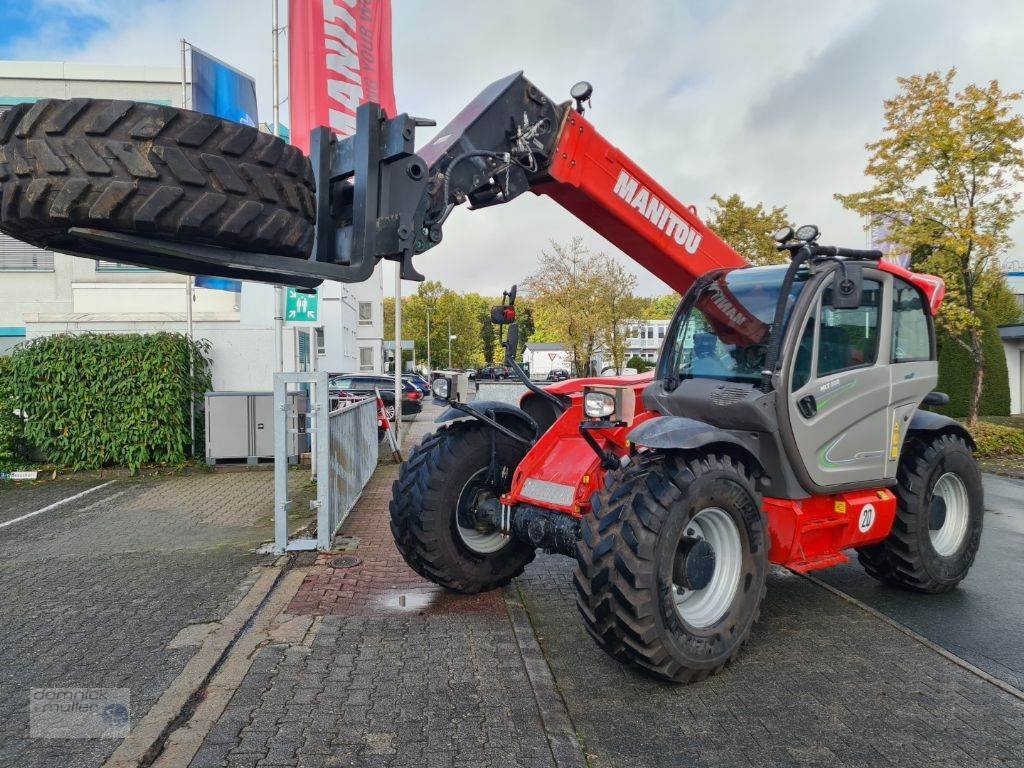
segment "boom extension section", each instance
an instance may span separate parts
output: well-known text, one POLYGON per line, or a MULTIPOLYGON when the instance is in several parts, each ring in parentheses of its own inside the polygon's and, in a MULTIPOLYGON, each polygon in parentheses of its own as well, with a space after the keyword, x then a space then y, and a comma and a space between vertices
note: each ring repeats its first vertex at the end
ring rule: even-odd
POLYGON ((677 291, 684 292, 696 278, 715 270, 745 266, 745 260, 701 222, 693 208, 684 206, 620 151, 603 138, 569 102, 556 104, 518 72, 488 86, 417 154, 413 150, 413 130, 424 122, 404 115, 388 120, 377 105, 369 103, 359 107, 356 135, 337 141, 326 127, 314 133, 313 158, 319 211, 314 260, 332 266, 334 279, 352 282, 366 279, 381 258, 400 261, 403 279, 422 280, 411 259, 441 242, 443 226, 454 208, 467 201, 471 210, 504 203, 528 191, 549 196, 677 291))

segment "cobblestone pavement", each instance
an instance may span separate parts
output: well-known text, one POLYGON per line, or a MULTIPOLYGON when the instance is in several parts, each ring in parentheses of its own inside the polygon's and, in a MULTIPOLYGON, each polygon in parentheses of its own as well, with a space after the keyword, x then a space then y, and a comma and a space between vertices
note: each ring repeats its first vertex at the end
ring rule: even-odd
MULTIPOLYGON (((0 766, 98 766, 117 748, 118 740, 56 740, 27 738, 29 689, 51 687, 129 687, 132 724, 140 720, 193 654, 195 647, 168 649, 168 644, 185 626, 220 620, 248 588, 251 569, 261 560, 252 550, 271 531, 272 472, 203 475, 139 481, 120 480, 64 505, 0 529, 0 766)), ((74 481, 56 481, 0 491, 0 522, 24 515, 97 484, 74 481)))
MULTIPOLYGON (((541 555, 511 589, 523 602, 592 768, 683 766, 1024 766, 1024 704, 863 611, 806 580, 780 570, 772 573, 761 622, 745 653, 734 665, 708 682, 682 688, 659 683, 605 657, 584 632, 571 595, 571 560, 541 555)), ((289 614, 319 616, 319 632, 311 643, 267 645, 190 765, 194 768, 249 766, 548 766, 555 764, 503 599, 497 592, 468 598, 444 594, 408 570, 394 548, 388 528, 387 504, 397 467, 381 466, 342 530, 347 550, 321 555, 287 609, 289 614), (351 568, 332 561, 345 553, 360 558, 351 568)), ((431 429, 429 409, 412 427, 412 441, 431 429)))
MULTIPOLYGON (((473 768, 554 765, 551 751, 539 721, 538 711, 500 591, 468 598, 446 594, 408 570, 394 546, 388 526, 387 504, 397 465, 380 466, 340 533, 359 540, 350 552, 362 560, 353 568, 333 568, 326 564, 341 552, 322 556, 288 608, 290 614, 324 616, 312 647, 265 646, 216 726, 192 761, 193 768, 216 766, 388 766, 473 768)), ((411 426, 406 446, 412 446, 431 430, 437 409, 431 403, 411 426)))
POLYGON ((985 475, 983 479, 987 512, 980 549, 970 573, 957 589, 942 595, 923 596, 883 585, 868 577, 856 561, 818 574, 822 580, 861 600, 1011 685, 1024 690, 1024 525, 1024 481, 985 475))
POLYGON ((1024 766, 1024 704, 957 666, 874 617, 801 578, 777 569, 771 575, 760 622, 744 653, 726 671, 700 684, 679 688, 654 681, 616 663, 599 651, 582 628, 571 596, 571 561, 547 555, 535 561, 519 584, 544 651, 593 767, 719 766, 823 766, 877 768, 884 766, 1024 766))

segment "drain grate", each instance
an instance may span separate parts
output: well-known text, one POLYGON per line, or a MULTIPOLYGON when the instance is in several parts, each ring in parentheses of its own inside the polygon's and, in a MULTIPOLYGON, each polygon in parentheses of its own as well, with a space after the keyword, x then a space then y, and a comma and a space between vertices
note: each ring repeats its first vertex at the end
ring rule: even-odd
POLYGON ((335 568, 350 568, 358 565, 362 562, 361 558, 355 555, 345 555, 333 558, 327 562, 329 566, 335 568))

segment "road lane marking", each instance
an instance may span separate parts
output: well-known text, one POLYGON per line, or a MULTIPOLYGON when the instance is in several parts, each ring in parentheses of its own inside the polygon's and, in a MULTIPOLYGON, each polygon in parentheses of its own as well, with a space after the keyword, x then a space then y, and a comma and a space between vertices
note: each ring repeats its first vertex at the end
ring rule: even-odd
POLYGON ((117 480, 111 480, 100 485, 89 488, 79 493, 53 503, 45 507, 5 522, 0 523, 0 528, 2 528, 30 518, 42 513, 49 511, 64 504, 78 499, 95 491, 113 484, 117 480))

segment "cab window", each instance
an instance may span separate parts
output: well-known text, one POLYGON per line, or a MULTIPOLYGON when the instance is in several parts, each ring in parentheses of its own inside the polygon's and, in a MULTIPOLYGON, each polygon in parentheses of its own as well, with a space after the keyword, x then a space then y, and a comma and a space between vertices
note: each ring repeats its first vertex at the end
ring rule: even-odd
POLYGON ((852 309, 838 309, 832 306, 832 287, 826 288, 823 298, 819 319, 820 333, 816 376, 820 377, 855 368, 873 365, 877 358, 879 338, 879 313, 882 285, 878 280, 864 279, 861 305, 852 309))
POLYGON ((904 280, 895 277, 893 285, 893 343, 892 362, 896 363, 927 360, 931 359, 931 339, 929 325, 920 292, 904 280))

